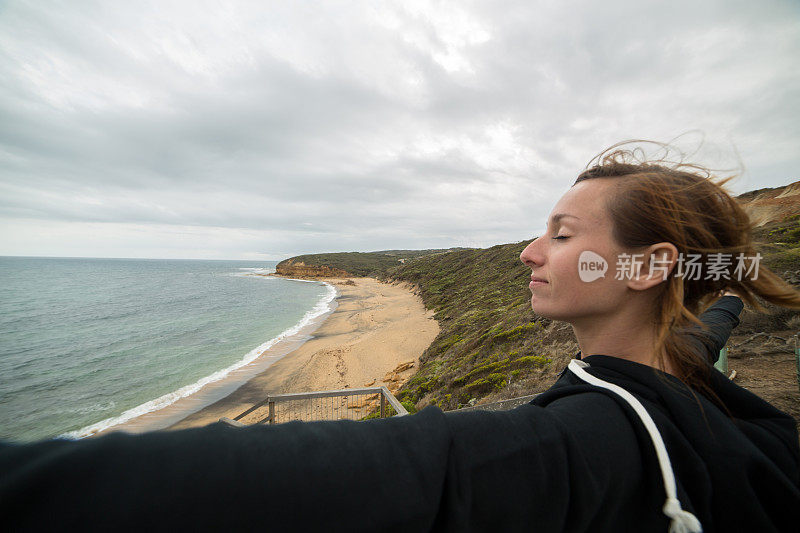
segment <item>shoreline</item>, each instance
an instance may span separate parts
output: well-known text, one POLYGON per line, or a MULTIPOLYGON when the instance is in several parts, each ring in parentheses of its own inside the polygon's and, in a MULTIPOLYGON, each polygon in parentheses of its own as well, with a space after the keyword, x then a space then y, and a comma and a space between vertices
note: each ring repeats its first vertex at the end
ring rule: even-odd
MULTIPOLYGON (((230 394, 285 355, 302 345, 337 307, 336 299, 340 294, 332 280, 312 280, 327 286, 329 292, 296 324, 252 350, 240 362, 202 378, 197 382, 135 407, 114 418, 107 419, 67 434, 71 438, 89 438, 120 430, 135 433, 164 429, 209 405, 230 394), (185 389, 191 389, 188 393, 179 396, 175 399, 170 398, 185 389), (140 413, 134 413, 148 406, 152 407, 140 413), (160 408, 151 404, 167 403, 160 408)), ((290 281, 305 282, 310 280, 282 277, 290 281)), ((269 274, 251 273, 250 276, 270 276, 269 274)))
POLYGON ((263 352, 251 365, 261 364, 260 368, 250 368, 249 375, 244 382, 241 375, 229 376, 237 385, 225 387, 226 378, 217 385, 214 399, 208 396, 214 392, 205 388, 197 393, 204 401, 187 397, 165 408, 110 428, 96 435, 119 431, 138 433, 160 429, 178 429, 201 426, 216 422, 223 416, 233 418, 271 393, 294 392, 386 385, 393 392, 416 371, 420 356, 438 334, 439 328, 432 311, 425 310, 421 300, 409 286, 386 284, 372 278, 318 278, 310 281, 323 281, 336 287, 337 295, 331 303, 334 309, 285 342, 277 343, 263 352))

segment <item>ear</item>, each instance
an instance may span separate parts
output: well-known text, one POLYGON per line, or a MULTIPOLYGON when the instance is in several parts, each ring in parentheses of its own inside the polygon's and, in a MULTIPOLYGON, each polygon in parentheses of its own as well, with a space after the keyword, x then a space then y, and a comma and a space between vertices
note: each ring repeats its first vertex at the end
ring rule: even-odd
POLYGON ((664 282, 675 267, 679 255, 677 249, 672 243, 666 242, 662 242, 650 246, 643 251, 643 256, 637 266, 637 270, 627 282, 627 286, 632 289, 641 291, 649 289, 656 286, 660 283, 664 282))

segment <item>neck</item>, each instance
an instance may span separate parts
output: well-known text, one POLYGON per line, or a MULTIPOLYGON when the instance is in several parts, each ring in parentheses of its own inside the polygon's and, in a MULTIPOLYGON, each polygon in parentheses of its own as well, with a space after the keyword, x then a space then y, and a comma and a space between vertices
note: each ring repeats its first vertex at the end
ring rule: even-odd
MULTIPOLYGON (((662 370, 657 360, 655 348, 656 334, 652 319, 642 319, 646 314, 645 309, 635 305, 628 305, 620 308, 616 313, 589 317, 571 322, 578 342, 582 357, 597 354, 612 356, 654 367, 662 370)), ((672 373, 668 360, 665 364, 667 373, 672 373)))

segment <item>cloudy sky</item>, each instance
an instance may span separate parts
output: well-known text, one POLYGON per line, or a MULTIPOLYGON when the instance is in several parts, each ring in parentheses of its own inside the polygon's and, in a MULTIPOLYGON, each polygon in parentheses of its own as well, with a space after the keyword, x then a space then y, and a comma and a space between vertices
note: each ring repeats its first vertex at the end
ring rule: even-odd
POLYGON ((19 2, 0 1, 0 255, 241 259, 280 259, 301 253, 489 245, 531 238, 543 230, 546 214, 596 152, 632 137, 675 142, 701 163, 724 168, 740 165, 744 172, 730 187, 736 193, 800 180, 800 5, 796 0, 630 2, 499 0, 443 2, 391 1, 272 2, 186 1, 19 2))

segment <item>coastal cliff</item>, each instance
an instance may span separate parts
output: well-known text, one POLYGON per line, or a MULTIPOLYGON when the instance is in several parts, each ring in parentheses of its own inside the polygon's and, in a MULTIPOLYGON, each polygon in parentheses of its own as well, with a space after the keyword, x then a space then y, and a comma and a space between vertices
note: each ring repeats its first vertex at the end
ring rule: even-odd
POLYGON ((737 197, 737 199, 748 214, 756 227, 760 227, 773 223, 784 221, 800 212, 800 180, 786 186, 774 188, 768 188, 747 192, 737 197))
POLYGON ((276 275, 298 278, 333 278, 354 277, 350 273, 345 270, 324 265, 308 265, 301 261, 294 261, 291 259, 280 262, 276 267, 276 275))

